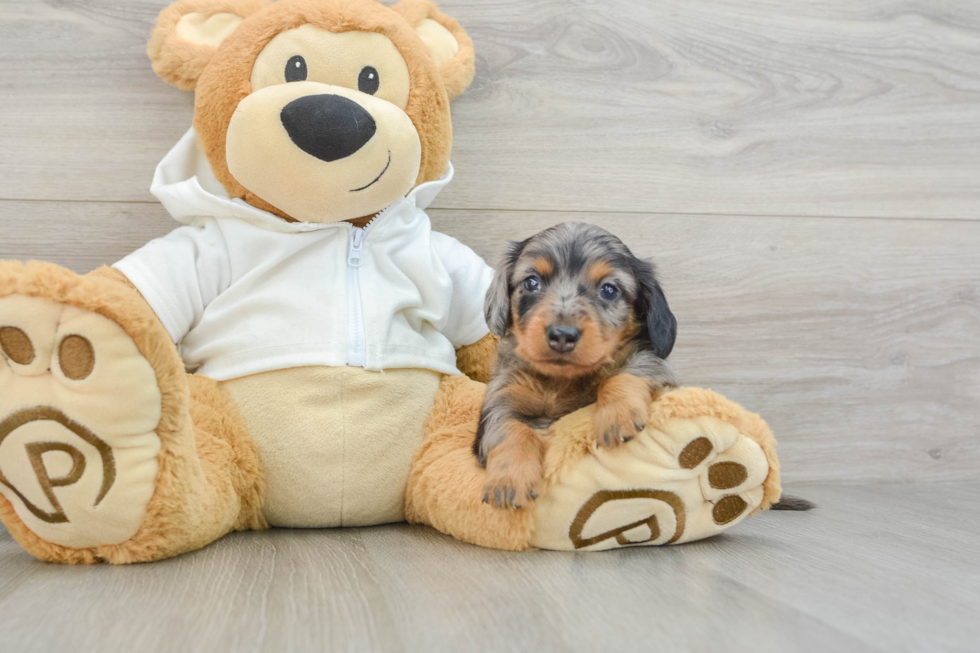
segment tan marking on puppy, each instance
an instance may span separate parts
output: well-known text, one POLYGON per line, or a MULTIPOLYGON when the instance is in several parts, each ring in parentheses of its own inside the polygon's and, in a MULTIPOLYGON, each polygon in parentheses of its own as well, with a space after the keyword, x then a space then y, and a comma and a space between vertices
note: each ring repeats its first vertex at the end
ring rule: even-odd
POLYGON ((536 258, 533 262, 533 266, 541 276, 547 276, 553 273, 553 267, 550 261, 548 261, 545 257, 541 256, 536 258))
MULTIPOLYGON (((572 379, 594 372, 618 358, 627 359, 632 350, 627 350, 622 347, 636 331, 635 320, 632 314, 621 329, 602 329, 599 322, 592 313, 586 313, 576 325, 582 332, 578 345, 572 354, 564 356, 565 365, 551 363, 546 359, 554 358, 547 345, 546 333, 542 328, 538 350, 544 352, 544 360, 530 358, 524 354, 524 350, 518 349, 516 353, 532 364, 538 371, 549 376, 572 379)), ((550 315, 544 315, 544 322, 550 320, 550 315)))
POLYGON ((604 447, 614 448, 636 436, 645 427, 648 416, 648 406, 651 396, 648 380, 629 374, 619 374, 603 382, 599 387, 595 420, 596 424, 595 438, 597 447, 604 447))
POLYGON ((542 477, 542 446, 540 440, 530 427, 516 420, 507 420, 506 427, 509 432, 505 439, 491 449, 487 461, 487 473, 484 488, 483 501, 497 508, 521 508, 537 497, 537 489, 542 477))
MULTIPOLYGON (((620 343, 619 338, 608 338, 595 316, 590 310, 574 323, 581 331, 578 343, 570 358, 574 363, 588 369, 594 369, 607 362, 611 353, 620 343)), ((581 375, 580 369, 575 376, 581 375)))
POLYGON ((587 275, 589 280, 596 284, 597 284, 614 272, 614 269, 608 262, 600 260, 592 265, 587 275))
POLYGON ((539 382, 522 374, 514 383, 506 388, 504 392, 509 398, 514 409, 521 414, 538 414, 555 401, 554 393, 549 391, 539 382))
POLYGON ((596 344, 596 348, 593 353, 597 358, 601 358, 603 364, 613 362, 625 362, 633 352, 634 348, 625 346, 635 334, 637 329, 635 315, 631 310, 626 321, 620 329, 608 329, 600 334, 600 339, 596 344))
POLYGON ((535 308, 529 319, 519 320, 516 300, 512 309, 514 324, 514 334, 518 345, 515 353, 530 364, 541 373, 551 377, 576 378, 594 371, 607 362, 621 342, 621 338, 614 338, 608 341, 595 325, 595 320, 592 315, 586 315, 575 325, 583 331, 578 345, 572 353, 561 356, 552 351, 547 342, 547 329, 554 319, 551 302, 541 301, 535 308))
POLYGON ((550 302, 542 300, 535 307, 529 318, 527 316, 522 320, 518 314, 516 300, 512 309, 514 328, 514 334, 518 344, 517 354, 526 360, 533 362, 545 359, 550 356, 550 352, 545 335, 545 331, 550 323, 552 311, 550 302))

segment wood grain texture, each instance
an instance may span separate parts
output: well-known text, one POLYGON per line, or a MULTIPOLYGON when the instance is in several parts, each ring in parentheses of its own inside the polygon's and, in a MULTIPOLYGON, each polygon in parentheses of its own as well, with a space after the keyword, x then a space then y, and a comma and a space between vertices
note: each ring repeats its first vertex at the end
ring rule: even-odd
MULTIPOLYGON (((458 238, 494 263, 508 239, 520 239, 565 219, 592 222, 617 233, 641 256, 654 256, 679 325, 679 339, 671 358, 686 384, 713 388, 765 417, 778 437, 785 476, 791 481, 873 481, 980 479, 980 222, 723 216, 665 216, 624 214, 431 210, 434 227, 458 238)), ((117 259, 176 226, 159 205, 110 203, 0 202, 0 222, 7 236, 0 246, 0 258, 44 258, 83 272, 117 259)))
POLYGON ((671 358, 685 384, 712 388, 764 416, 776 434, 787 480, 899 481, 911 479, 980 479, 980 223, 828 218, 784 218, 432 211, 434 223, 494 262, 502 250, 504 237, 519 239, 562 220, 580 220, 598 224, 621 236, 638 255, 655 257, 671 308, 678 319, 678 340, 671 358))
MULTIPOLYGON (((436 201, 432 222, 493 262, 505 243, 569 218, 593 222, 620 234, 640 255, 654 255, 681 329, 673 360, 687 383, 712 387, 763 415, 776 432, 788 488, 820 505, 814 513, 765 513, 712 540, 671 548, 578 555, 548 552, 514 554, 471 547, 426 529, 402 525, 360 530, 282 531, 232 535, 203 550, 165 562, 127 567, 61 567, 35 562, 0 527, 0 650, 21 652, 370 650, 647 651, 653 650, 800 651, 973 651, 980 640, 980 578, 976 566, 980 473, 980 4, 967 0, 695 0, 498 0, 443 0, 440 5, 470 30, 478 55, 475 85, 454 104, 456 180, 436 201), (871 481, 901 481, 887 486, 842 485, 871 481)), ((155 17, 168 0, 0 0, 0 258, 44 258, 82 272, 116 260, 176 226, 147 192, 154 166, 190 124, 194 99, 155 78, 143 50, 155 17)))
POLYGON ((468 651, 694 651, 723 649, 735 653, 858 651, 973 651, 980 635, 980 585, 975 562, 978 522, 964 517, 980 509, 980 484, 793 487, 820 505, 810 513, 765 513, 714 539, 675 547, 576 554, 553 552, 509 553, 462 544, 427 528, 402 525, 353 530, 277 531, 231 535, 202 550, 170 561, 125 567, 61 567, 34 561, 0 529, 0 637, 5 651, 83 653, 108 650, 171 651, 468 651))
POLYGON ((92 202, 10 201, 0 200, 0 259, 43 260, 62 265, 80 273, 87 272, 101 265, 112 264, 155 238, 162 236, 180 226, 158 202, 139 202, 126 203, 92 202))
MULTIPOLYGON (((478 55, 477 80, 454 107, 458 180, 438 201, 441 207, 769 215, 824 215, 976 219, 980 194, 980 4, 967 0, 821 0, 814 2, 719 0, 638 2, 634 0, 507 0, 494 3, 446 0, 440 4, 473 35, 478 55)), ((0 0, 0 199, 148 200, 148 180, 154 165, 191 123, 192 98, 155 78, 144 53, 145 41, 164 0, 71 0, 52 4, 35 0, 0 0)))

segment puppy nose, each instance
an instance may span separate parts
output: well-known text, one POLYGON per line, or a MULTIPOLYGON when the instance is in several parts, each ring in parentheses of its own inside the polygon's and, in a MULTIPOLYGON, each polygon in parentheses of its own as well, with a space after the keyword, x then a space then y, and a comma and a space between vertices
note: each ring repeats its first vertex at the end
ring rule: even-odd
POLYGON ((581 330, 575 327, 560 325, 553 325, 548 327, 546 333, 549 347, 559 353, 567 353, 573 351, 581 335, 581 330))
POLYGON ((356 102, 345 97, 331 94, 322 94, 301 97, 288 103, 281 111, 281 121, 291 140, 303 151, 319 159, 329 162, 348 157, 357 151, 372 138, 376 131, 376 124, 371 114, 356 102))

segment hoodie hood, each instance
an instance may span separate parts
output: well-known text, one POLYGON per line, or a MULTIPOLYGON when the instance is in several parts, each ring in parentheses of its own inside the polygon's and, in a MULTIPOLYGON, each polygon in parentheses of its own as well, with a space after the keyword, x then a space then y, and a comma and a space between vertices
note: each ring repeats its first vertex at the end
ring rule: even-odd
MULTIPOLYGON (((346 225, 344 221, 327 223, 289 222, 275 215, 252 206, 240 199, 232 199, 215 177, 204 153, 197 145, 196 131, 191 127, 159 163, 155 171, 151 189, 152 194, 159 199, 174 219, 183 224, 191 224, 195 218, 202 216, 225 217, 232 216, 243 220, 263 229, 286 233, 293 232, 305 232, 346 225)), ((453 179, 453 168, 451 162, 441 177, 437 180, 420 184, 408 193, 405 199, 409 204, 423 210, 431 203, 442 189, 453 179)))

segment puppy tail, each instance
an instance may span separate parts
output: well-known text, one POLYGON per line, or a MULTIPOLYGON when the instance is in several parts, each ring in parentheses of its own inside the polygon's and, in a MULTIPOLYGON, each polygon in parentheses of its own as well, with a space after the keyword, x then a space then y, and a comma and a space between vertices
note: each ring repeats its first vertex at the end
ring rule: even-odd
POLYGON ((817 507, 814 503, 802 498, 790 495, 783 495, 779 501, 769 507, 769 510, 805 511, 808 511, 817 507))

